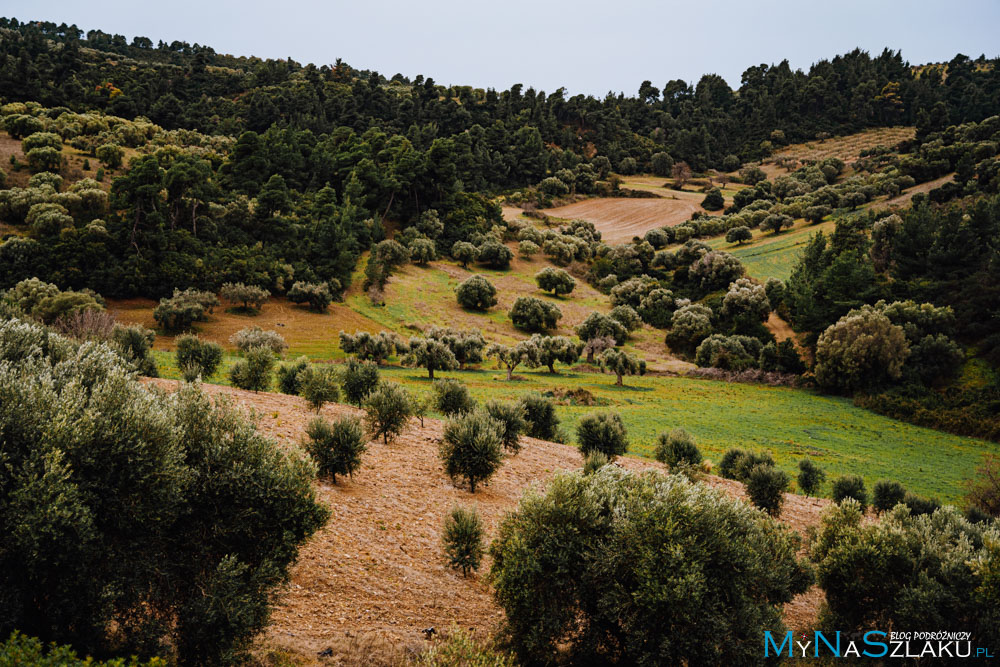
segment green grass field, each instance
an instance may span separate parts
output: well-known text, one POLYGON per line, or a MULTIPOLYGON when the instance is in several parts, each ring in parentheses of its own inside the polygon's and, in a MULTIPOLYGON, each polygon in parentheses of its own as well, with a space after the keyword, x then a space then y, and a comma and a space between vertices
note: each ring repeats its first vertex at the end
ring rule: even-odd
POLYGON ((828 220, 816 225, 812 225, 802 220, 798 220, 793 228, 776 235, 771 232, 764 233, 759 230, 754 230, 752 243, 741 245, 727 243, 723 235, 706 241, 709 246, 730 253, 739 259, 746 268, 749 275, 762 281, 771 277, 787 280, 805 247, 814 233, 821 231, 829 235, 835 226, 834 220, 828 220))
MULTIPOLYGON (((502 371, 490 368, 437 374, 462 380, 478 400, 513 399, 528 391, 550 392, 554 389, 587 389, 597 400, 596 406, 561 405, 556 409, 571 441, 578 418, 593 410, 613 410, 620 413, 630 432, 632 454, 650 458, 658 433, 680 426, 692 432, 704 455, 717 463, 725 449, 738 447, 769 451, 780 467, 794 477, 798 460, 808 455, 827 471, 828 480, 842 474, 860 474, 870 486, 880 479, 896 479, 914 492, 957 503, 963 494, 962 481, 972 475, 984 452, 1000 453, 1000 445, 932 430, 889 419, 854 406, 850 400, 797 389, 662 376, 625 379, 627 387, 614 387, 614 376, 578 371, 550 375, 543 371, 518 369, 515 382, 506 382, 502 371)), ((394 366, 381 369, 384 378, 401 383, 416 395, 424 395, 431 390, 425 371, 394 366)), ((163 377, 179 378, 172 354, 158 350, 157 357, 163 377)), ((212 381, 226 384, 224 369, 212 381)), ((227 353, 224 365, 227 369, 236 357, 227 353)))

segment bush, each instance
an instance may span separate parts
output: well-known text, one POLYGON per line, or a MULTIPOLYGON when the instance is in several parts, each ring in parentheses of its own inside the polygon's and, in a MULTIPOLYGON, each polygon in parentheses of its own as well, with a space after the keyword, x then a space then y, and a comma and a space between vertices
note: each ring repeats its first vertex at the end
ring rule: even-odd
POLYGON ((617 321, 629 332, 634 331, 642 327, 642 321, 635 309, 627 305, 617 305, 610 311, 608 316, 617 321))
POLYGON ((263 347, 268 349, 275 355, 280 355, 287 349, 288 345, 284 338, 278 332, 271 330, 264 330, 257 326, 244 328, 230 336, 229 341, 242 352, 246 352, 251 349, 263 347))
POLYGON ((509 313, 512 324, 517 328, 530 332, 541 332, 547 329, 554 329, 562 315, 558 307, 533 297, 527 297, 521 296, 516 299, 509 313))
POLYGON ((520 436, 527 426, 524 407, 518 402, 503 402, 494 400, 486 403, 484 407, 487 413, 492 418, 501 426, 500 436, 503 447, 512 455, 516 455, 520 450, 520 436))
POLYGON ((701 203, 702 208, 708 211, 713 211, 722 210, 725 206, 725 201, 720 188, 714 187, 709 190, 701 203))
POLYGON ((536 392, 530 392, 523 395, 519 400, 519 404, 523 407, 526 421, 525 435, 544 440, 553 440, 557 435, 559 423, 554 404, 552 400, 536 392))
POLYGON ((229 282, 223 284, 220 291, 222 298, 233 303, 241 304, 240 309, 245 312, 254 312, 259 311, 270 296, 270 291, 254 285, 246 285, 243 283, 233 283, 229 282))
POLYGON ((489 240, 480 245, 477 251, 476 259, 479 263, 484 264, 494 269, 500 270, 504 270, 508 269, 513 258, 513 253, 507 246, 497 241, 489 240))
POLYGON ((417 238, 409 244, 410 259, 415 265, 426 266, 429 262, 437 259, 436 246, 432 240, 425 238, 417 238))
POLYGON ((339 398, 338 375, 336 368, 330 364, 310 365, 299 374, 300 394, 306 401, 310 408, 318 412, 326 402, 337 402, 339 398))
POLYGON ((915 516, 902 506, 888 511, 878 521, 864 521, 862 508, 849 499, 838 507, 831 507, 824 513, 822 526, 812 543, 811 556, 817 567, 818 582, 826 598, 821 620, 824 627, 835 627, 851 634, 875 627, 941 627, 942 623, 969 631, 977 644, 1000 645, 1000 588, 997 583, 1000 572, 1000 531, 995 527, 969 524, 954 507, 943 508, 930 516, 915 516))
POLYGON ((966 483, 967 494, 966 499, 968 506, 979 510, 992 517, 1000 517, 1000 457, 992 454, 985 454, 981 465, 977 468, 975 476, 966 483))
POLYGON ((441 379, 433 381, 433 388, 435 395, 435 408, 445 416, 451 416, 472 410, 476 407, 476 403, 465 384, 458 380, 452 379, 441 379))
POLYGON ((96 661, 91 658, 81 659, 70 646, 51 645, 46 648, 38 638, 25 636, 15 630, 7 640, 0 644, 0 667, 15 667, 19 665, 35 667, 167 667, 168 662, 155 656, 148 661, 140 661, 134 657, 127 660, 123 658, 106 661, 96 661))
POLYGON ((554 177, 549 177, 542 180, 537 186, 539 191, 548 196, 561 196, 569 193, 569 187, 559 179, 554 177))
POLYGON ((518 249, 520 255, 526 259, 530 259, 534 255, 538 253, 541 249, 539 245, 531 240, 526 239, 519 242, 518 249))
POLYGON ((610 464, 611 460, 603 452, 597 451, 593 451, 585 457, 582 472, 585 475, 593 474, 605 466, 610 464))
POLYGON ((862 389, 876 389, 901 377, 903 365, 909 353, 909 348, 902 328, 892 324, 886 315, 867 307, 861 310, 852 311, 825 330, 817 341, 815 371, 817 383, 825 389, 851 391, 862 389))
POLYGON ((516 512, 506 515, 491 548, 494 597, 506 616, 505 633, 523 664, 558 664, 561 657, 569 664, 688 665, 753 664, 761 661, 760 638, 765 630, 781 630, 781 606, 810 586, 809 567, 795 557, 800 540, 793 532, 721 492, 674 475, 633 474, 609 465, 591 474, 563 473, 550 480, 544 494, 525 494, 516 512), (626 641, 606 641, 613 636, 626 641))
POLYGON ((336 485, 336 475, 353 477, 353 472, 361 467, 361 458, 367 448, 360 419, 349 415, 331 423, 320 417, 312 419, 306 429, 307 439, 304 444, 304 448, 316 463, 320 477, 329 479, 336 485))
POLYGON ((363 401, 377 388, 379 380, 378 366, 373 362, 350 359, 342 366, 341 377, 341 384, 347 401, 356 405, 360 408, 363 401))
POLYGON ((419 664, 423 667, 452 667, 456 665, 465 665, 477 667, 516 667, 514 661, 505 653, 499 651, 492 646, 492 642, 477 639, 473 633, 453 626, 444 634, 443 638, 421 653, 419 657, 419 664))
POLYGON ((903 503, 910 511, 912 516, 917 516, 927 514, 932 514, 936 511, 941 508, 941 503, 937 499, 924 497, 908 492, 907 491, 903 499, 903 503))
POLYGON ((463 241, 458 241, 452 245, 450 253, 453 259, 459 262, 462 267, 466 268, 469 263, 475 261, 477 254, 477 249, 473 244, 463 241))
POLYGON ((571 293, 575 287, 576 281, 569 273, 564 270, 551 267, 546 267, 535 275, 535 280, 539 288, 544 291, 551 292, 556 295, 561 296, 571 293))
POLYGON ((186 335, 177 338, 176 357, 176 362, 185 381, 191 382, 198 378, 207 379, 215 373, 221 363, 223 355, 222 347, 216 343, 209 341, 203 341, 196 336, 186 335))
POLYGON ((476 485, 489 479, 501 465, 503 458, 503 449, 501 439, 502 426, 483 410, 476 410, 461 414, 446 424, 439 452, 440 457, 445 467, 445 471, 453 481, 459 477, 465 477, 471 493, 475 493, 476 485))
POLYGON ((164 330, 178 330, 190 327, 194 322, 206 319, 206 313, 211 313, 219 304, 218 298, 213 293, 190 289, 182 291, 175 288, 172 297, 161 299, 153 313, 154 319, 164 330))
POLYGON ((688 466, 699 466, 703 459, 702 455, 690 433, 683 429, 678 428, 666 433, 662 433, 658 436, 657 443, 654 453, 656 460, 668 466, 671 470, 688 466))
POLYGON ((656 152, 651 157, 651 167, 654 175, 662 177, 669 177, 674 164, 674 161, 670 154, 665 152, 656 152))
POLYGON ((497 289, 483 276, 478 274, 469 277, 456 287, 456 295, 459 305, 466 309, 484 311, 497 304, 497 289))
POLYGON ((666 336, 666 342, 673 349, 686 352, 695 350, 700 343, 712 333, 712 309, 700 304, 690 304, 678 308, 671 317, 670 328, 666 336))
POLYGON ((270 388, 272 380, 272 373, 276 360, 272 350, 266 347, 256 347, 246 351, 245 358, 238 361, 230 368, 229 377, 231 384, 239 389, 250 390, 255 392, 266 391, 270 388))
POLYGON ((890 510, 903 501, 906 495, 904 487, 898 481, 880 480, 873 486, 872 499, 872 506, 875 511, 880 514, 890 510))
POLYGON ((585 457, 592 451, 599 451, 605 454, 611 460, 626 453, 629 445, 626 429, 619 414, 611 412, 585 414, 579 421, 577 427, 577 438, 580 451, 585 457))
POLYGON ((834 502, 839 505, 846 499, 850 498, 856 501, 863 512, 867 506, 868 501, 868 497, 864 482, 860 476, 852 475, 842 476, 833 481, 831 489, 831 496, 834 502))
POLYGON ((476 510, 456 506, 451 511, 445 521, 442 537, 443 546, 450 566, 454 569, 460 569, 465 577, 471 571, 478 571, 484 551, 484 527, 476 510))
POLYGON ((746 482, 750 472, 756 465, 774 466, 774 460, 769 454, 761 452, 752 452, 735 448, 727 451, 720 460, 719 473, 722 477, 739 481, 746 482))
POLYGON ((56 172, 60 169, 62 161, 62 154, 60 149, 45 146, 32 149, 26 153, 27 162, 30 170, 34 173, 48 171, 56 172))
POLYGON ((825 472, 811 460, 807 458, 799 461, 798 467, 799 471, 797 482, 800 489, 806 496, 816 496, 826 477, 825 472))
POLYGON ((96 157, 107 167, 111 169, 116 169, 121 166, 124 156, 124 150, 116 144, 105 144, 96 148, 95 153, 96 157))
POLYGON ((309 358, 302 356, 293 361, 287 362, 283 362, 277 366, 276 375, 278 390, 282 393, 295 396, 300 396, 302 373, 309 367, 309 358))
POLYGON ((399 436, 403 431, 413 412, 413 407, 411 399, 407 392, 399 384, 383 381, 367 399, 364 404, 366 424, 371 438, 376 439, 381 436, 385 445, 399 436))
POLYGON ((754 505, 773 516, 779 516, 784 500, 784 493, 787 489, 789 482, 787 474, 770 465, 762 464, 756 464, 749 472, 746 477, 745 487, 749 498, 754 505))
POLYGON ((736 226, 727 231, 725 238, 727 243, 736 243, 741 245, 746 242, 752 240, 753 236, 751 230, 746 226, 736 226))
POLYGON ((310 310, 317 312, 325 312, 332 301, 332 296, 327 284, 296 281, 287 294, 287 298, 294 303, 300 304, 307 303, 310 310))
POLYGON ((10 334, 17 331, 37 337, 45 333, 15 320, 0 324, 0 392, 3 416, 0 426, 5 465, 18 472, 0 485, 0 545, 0 632, 5 636, 15 628, 49 642, 71 642, 77 650, 95 655, 134 654, 145 658, 156 651, 180 665, 240 663, 254 636, 266 627, 272 598, 286 581, 300 545, 324 523, 329 513, 316 502, 311 466, 287 454, 230 403, 213 401, 193 384, 170 394, 147 390, 108 346, 90 343, 76 348, 55 336, 25 356, 10 334))
POLYGON ((153 377, 158 377, 158 368, 152 352, 152 346, 155 339, 155 333, 138 324, 130 325, 116 324, 112 331, 111 345, 132 369, 144 376, 153 377))

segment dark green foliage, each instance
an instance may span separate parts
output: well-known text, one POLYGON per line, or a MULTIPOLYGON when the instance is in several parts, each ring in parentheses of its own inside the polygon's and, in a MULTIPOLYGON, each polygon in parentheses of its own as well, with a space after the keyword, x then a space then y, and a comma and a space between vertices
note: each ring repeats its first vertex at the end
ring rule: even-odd
POLYGON ((519 403, 524 409, 526 423, 525 434, 532 437, 544 440, 553 440, 557 435, 559 422, 552 399, 535 392, 530 392, 521 396, 519 403))
POLYGON ((901 378, 903 365, 909 353, 909 347, 902 329, 894 324, 883 314, 867 307, 849 313, 822 333, 817 343, 815 372, 817 383, 825 389, 847 391, 879 388, 901 378))
POLYGON ((823 218, 832 213, 832 207, 824 205, 809 206, 804 210, 803 217, 812 224, 816 224, 822 221, 823 218))
POLYGON ((398 384, 389 382, 383 382, 369 395, 364 404, 366 424, 371 438, 375 439, 382 437, 385 445, 399 436, 403 431, 413 413, 413 405, 412 400, 408 393, 398 384))
POLYGON ((762 452, 755 452, 734 448, 726 451, 719 463, 719 473, 722 477, 739 481, 746 482, 750 471, 757 465, 774 466, 774 461, 770 454, 762 452))
POLYGON ((605 466, 611 463, 611 461, 603 452, 597 451, 593 451, 585 457, 582 472, 585 475, 593 474, 605 466))
POLYGON ((654 175, 662 177, 667 177, 671 175, 671 171, 674 164, 673 158, 667 152, 656 152, 651 157, 651 170, 654 175))
POLYGON ((359 331, 354 334, 339 331, 339 340, 342 351, 348 354, 354 354, 359 360, 370 360, 379 364, 395 352, 402 353, 406 350, 406 345, 393 333, 382 331, 375 335, 364 331, 359 331))
POLYGON ((317 312, 325 312, 332 300, 332 296, 326 284, 320 284, 297 281, 293 285, 287 294, 288 299, 294 303, 307 303, 310 310, 317 312))
POLYGON ((189 328, 195 321, 203 321, 219 304, 218 298, 214 294, 193 289, 183 290, 175 289, 172 297, 161 299, 158 305, 153 312, 154 319, 165 330, 179 330, 189 328))
POLYGON ((504 270, 508 269, 514 256, 513 252, 506 246, 498 241, 488 240, 478 247, 476 259, 479 263, 484 264, 493 269, 504 270))
POLYGON ((309 367, 309 358, 302 356, 293 361, 283 362, 279 364, 276 370, 276 377, 278 389, 281 393, 297 396, 300 395, 301 387, 302 373, 309 367))
POLYGON ((642 321, 635 309, 627 305, 617 305, 609 312, 608 316, 617 321, 629 332, 634 331, 642 327, 642 321))
POLYGON ((267 347, 250 348, 245 354, 245 357, 236 362, 230 369, 229 374, 230 381, 234 387, 255 392, 266 391, 271 387, 273 370, 276 360, 273 352, 267 347))
POLYGON ((430 379, 434 379, 434 373, 438 370, 454 370, 459 368, 459 363, 455 355, 446 343, 434 338, 412 337, 409 342, 407 354, 403 361, 407 365, 426 368, 430 379))
POLYGON ((646 365, 644 360, 639 359, 635 356, 617 349, 612 348, 604 351, 600 354, 599 361, 602 369, 612 372, 616 375, 616 386, 623 386, 623 378, 627 375, 640 375, 644 373, 646 365))
POLYGON ((501 438, 503 427, 484 410, 475 410, 460 414, 445 425, 439 453, 446 472, 452 480, 461 477, 468 483, 471 493, 475 493, 477 484, 487 481, 499 468, 503 460, 503 448, 501 438))
POLYGON ((917 516, 925 514, 932 514, 941 507, 941 503, 935 498, 926 498, 910 492, 906 492, 902 502, 910 511, 912 516, 917 516))
POLYGON ((114 659, 107 661, 96 661, 91 658, 81 659, 70 646, 51 645, 47 647, 37 638, 26 636, 16 631, 6 641, 0 644, 0 667, 13 667, 21 665, 35 667, 166 667, 167 663, 160 658, 152 658, 148 661, 141 661, 134 657, 127 659, 114 659))
POLYGON ((868 500, 868 496, 863 479, 859 476, 855 475, 846 475, 840 477, 833 481, 831 488, 831 497, 835 503, 840 504, 846 499, 850 498, 854 500, 859 504, 862 511, 867 507, 868 500))
POLYGON ((773 516, 780 515, 784 500, 784 492, 788 489, 789 479, 786 473, 777 469, 773 465, 757 464, 746 474, 745 485, 747 494, 753 504, 773 516))
POLYGON ((518 328, 530 332, 541 332, 547 329, 555 328, 562 314, 559 308, 554 305, 533 297, 520 296, 516 299, 509 312, 509 316, 513 325, 518 328))
POLYGON ((975 476, 968 481, 966 502, 970 508, 975 508, 991 517, 1000 517, 1000 456, 989 454, 985 454, 982 465, 977 468, 975 476))
POLYGON ((500 435, 502 445, 511 455, 515 455, 521 450, 520 436, 527 428, 524 405, 517 402, 503 402, 495 400, 486 403, 484 407, 486 412, 501 426, 500 435))
POLYGON ((576 363, 581 353, 581 345, 564 336, 544 336, 535 333, 530 340, 537 351, 537 356, 536 360, 539 365, 548 367, 550 373, 555 373, 555 366, 556 362, 568 365, 576 363))
POLYGON ((434 381, 433 386, 435 397, 435 408, 441 413, 448 417, 470 411, 476 407, 476 403, 465 384, 458 380, 452 379, 440 379, 434 381))
POLYGON ((995 646, 1000 640, 1000 589, 996 586, 1000 573, 1000 552, 997 529, 967 522, 955 508, 946 507, 930 515, 915 516, 904 507, 889 510, 877 521, 865 521, 862 511, 855 503, 849 501, 827 510, 810 554, 817 567, 817 580, 827 599, 819 621, 824 626, 855 632, 874 627, 936 627, 942 623, 967 629, 978 642, 995 646))
POLYGON ((758 339, 743 335, 729 336, 714 334, 700 342, 695 354, 695 363, 702 367, 713 367, 728 370, 738 371, 757 367, 758 359, 762 352, 762 345, 758 339))
POLYGON ((318 412, 326 402, 335 402, 339 400, 339 379, 337 369, 331 364, 313 364, 305 368, 298 376, 300 390, 299 394, 305 399, 310 408, 318 412))
POLYGON ((709 190, 701 203, 702 208, 709 211, 715 211, 723 209, 725 205, 724 198, 720 189, 716 187, 709 190))
POLYGON ((763 371, 797 374, 804 372, 806 368, 791 339, 785 339, 776 345, 772 342, 768 343, 761 348, 757 363, 758 367, 763 371))
POLYGON ((176 359, 177 365, 186 381, 190 382, 200 377, 205 381, 212 376, 217 370, 222 361, 223 351, 221 346, 211 341, 203 341, 196 336, 186 335, 178 338, 176 342, 176 359))
POLYGON ((155 333, 138 324, 130 325, 116 324, 112 331, 111 343, 129 365, 141 375, 151 377, 158 377, 158 368, 152 353, 152 346, 155 339, 155 333))
POLYGON ((576 281, 569 273, 564 270, 551 267, 546 267, 535 275, 535 280, 541 290, 551 292, 556 295, 561 296, 571 293, 575 287, 576 281))
POLYGON ((320 478, 328 478, 336 485, 336 475, 353 477, 353 472, 360 468, 362 456, 368 447, 360 419, 349 415, 332 423, 320 417, 313 418, 307 426, 304 447, 315 462, 320 478))
POLYGON ((658 436, 654 456, 656 460, 666 465, 672 470, 676 468, 687 466, 698 466, 702 461, 703 457, 695 442, 693 436, 684 429, 678 428, 672 430, 668 433, 664 432, 658 436))
POLYGON ((872 496, 872 508, 878 513, 883 513, 890 510, 903 501, 906 495, 903 485, 896 481, 884 480, 880 480, 873 485, 872 496))
POLYGON ((752 232, 747 226, 737 226, 728 230, 725 236, 726 243, 736 243, 741 245, 746 242, 752 240, 752 232))
POLYGON ((799 471, 797 478, 798 487, 806 496, 817 496, 822 485, 826 477, 825 471, 818 466, 810 459, 806 458, 799 461, 798 467, 799 471))
POLYGON ((358 360, 351 358, 343 365, 341 371, 341 385, 344 392, 344 396, 347 401, 356 405, 360 408, 363 401, 377 388, 379 381, 379 373, 377 364, 371 361, 358 360))
POLYGON ((497 289, 484 276, 476 274, 468 278, 458 285, 456 292, 457 301, 464 309, 486 311, 497 303, 497 289))
MULTIPOLYGON (((576 332, 580 339, 586 342, 594 339, 610 337, 617 344, 622 344, 628 339, 628 331, 621 323, 605 314, 593 312, 576 328, 576 332)), ((593 363, 593 356, 588 354, 588 363, 593 363)))
POLYGON ((413 263, 421 266, 425 266, 431 261, 437 259, 436 246, 432 240, 424 238, 417 238, 408 245, 410 259, 413 263))
POLYGON ((457 241, 451 248, 450 253, 453 259, 459 262, 464 269, 468 264, 476 260, 477 254, 477 248, 472 244, 465 241, 457 241))
POLYGON ((619 414, 611 412, 585 414, 578 422, 576 434, 579 448, 585 458, 591 451, 599 451, 605 454, 611 461, 627 452, 629 444, 626 429, 619 414))
POLYGON ((214 401, 190 384, 171 394, 149 391, 136 381, 114 352, 102 345, 36 347, 27 358, 15 345, 18 338, 32 333, 30 326, 14 321, 1 324, 0 365, 0 431, 8 477, 0 492, 0 591, 0 634, 6 636, 15 628, 44 640, 70 644, 78 651, 98 655, 164 655, 184 665, 241 663, 255 635, 266 627, 272 597, 286 581, 299 546, 327 520, 327 511, 315 502, 311 467, 267 439, 234 406, 214 401), (66 361, 55 370, 54 354, 66 361))
POLYGON ((454 569, 461 569, 463 576, 468 576, 470 571, 478 571, 484 551, 484 528, 481 520, 476 510, 455 506, 446 518, 442 535, 442 543, 450 566, 454 569))
POLYGON ((760 639, 764 630, 781 631, 781 605, 808 588, 812 580, 808 566, 796 558, 799 539, 788 529, 717 490, 694 484, 677 475, 634 474, 606 465, 590 475, 560 473, 550 483, 543 494, 526 494, 517 511, 506 516, 490 549, 493 560, 491 575, 496 601, 506 616, 505 633, 522 664, 611 664, 634 665, 675 664, 706 665, 763 663, 760 639), (712 576, 692 576, 691 572, 712 572, 712 576), (627 641, 606 641, 613 636, 627 641))
POLYGON ((783 229, 792 227, 794 223, 794 219, 790 216, 784 214, 772 213, 765 218, 760 224, 761 231, 771 231, 776 235, 783 229))

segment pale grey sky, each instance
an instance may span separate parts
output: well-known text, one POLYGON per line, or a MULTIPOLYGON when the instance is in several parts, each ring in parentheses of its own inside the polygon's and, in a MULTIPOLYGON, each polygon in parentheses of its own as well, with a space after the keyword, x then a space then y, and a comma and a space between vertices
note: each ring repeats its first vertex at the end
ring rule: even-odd
POLYGON ((842 0, 818 2, 812 0, 700 1, 579 0, 575 1, 505 0, 490 3, 454 0, 393 1, 377 0, 308 2, 304 0, 176 0, 169 2, 134 0, 3 0, 0 15, 77 24, 81 28, 168 41, 179 40, 210 45, 220 52, 276 58, 291 57, 300 62, 332 63, 338 56, 359 69, 375 69, 387 76, 424 74, 443 84, 462 84, 503 89, 517 82, 550 92, 563 85, 571 93, 635 92, 645 78, 660 87, 672 78, 695 82, 704 73, 720 73, 735 88, 745 67, 788 59, 794 68, 808 69, 810 63, 860 47, 876 54, 886 47, 900 50, 911 64, 947 60, 960 52, 972 57, 1000 55, 1000 3, 995 0, 929 1, 842 0))

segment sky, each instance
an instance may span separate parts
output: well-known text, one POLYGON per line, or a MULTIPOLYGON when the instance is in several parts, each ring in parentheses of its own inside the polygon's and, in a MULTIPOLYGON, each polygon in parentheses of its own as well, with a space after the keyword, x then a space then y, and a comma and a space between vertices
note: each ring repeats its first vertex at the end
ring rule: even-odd
POLYGON ((909 1, 849 0, 818 2, 811 0, 695 1, 577 0, 506 0, 499 2, 444 0, 359 0, 354 2, 287 0, 175 0, 168 2, 141 0, 2 0, 0 15, 26 20, 50 20, 124 35, 211 45, 217 52, 273 58, 292 58, 301 63, 331 64, 339 57, 357 69, 374 69, 385 75, 430 76, 439 84, 505 89, 516 83, 550 92, 562 86, 571 94, 635 93, 645 79, 660 87, 673 78, 695 83, 704 73, 720 74, 736 89, 746 67, 789 60, 792 67, 806 70, 812 63, 859 47, 876 55, 886 47, 899 51, 912 64, 947 61, 956 54, 1000 56, 1000 3, 996 0, 909 1))

